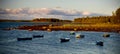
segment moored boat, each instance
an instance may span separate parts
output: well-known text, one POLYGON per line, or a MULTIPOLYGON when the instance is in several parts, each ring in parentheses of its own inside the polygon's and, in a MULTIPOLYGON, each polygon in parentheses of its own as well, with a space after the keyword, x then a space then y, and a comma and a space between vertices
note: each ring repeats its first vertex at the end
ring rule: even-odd
POLYGON ((17 38, 18 41, 27 40, 32 40, 32 38, 31 37, 27 37, 25 38, 17 38))
POLYGON ((98 41, 97 43, 96 41, 96 45, 103 46, 103 42, 102 41, 98 41))
POLYGON ((110 37, 110 34, 106 33, 102 35, 104 36, 102 37, 110 37))
POLYGON ((71 38, 60 38, 60 42, 68 42, 70 39, 71 38))
POLYGON ((72 31, 71 30, 70 35, 75 35, 75 33, 76 32, 72 31))
POLYGON ((33 38, 41 38, 45 36, 42 35, 33 35, 33 38))
POLYGON ((74 37, 79 38, 84 38, 84 35, 78 34, 74 37))

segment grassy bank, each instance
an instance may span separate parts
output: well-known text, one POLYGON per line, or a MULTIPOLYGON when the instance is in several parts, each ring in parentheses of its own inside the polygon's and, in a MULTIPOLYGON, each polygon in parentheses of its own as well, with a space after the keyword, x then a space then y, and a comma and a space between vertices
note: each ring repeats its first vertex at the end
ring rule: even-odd
POLYGON ((45 31, 50 30, 61 31, 59 30, 68 31, 97 31, 110 32, 120 32, 120 24, 66 24, 62 25, 40 25, 26 26, 21 26, 15 29, 26 30, 44 30, 45 31))

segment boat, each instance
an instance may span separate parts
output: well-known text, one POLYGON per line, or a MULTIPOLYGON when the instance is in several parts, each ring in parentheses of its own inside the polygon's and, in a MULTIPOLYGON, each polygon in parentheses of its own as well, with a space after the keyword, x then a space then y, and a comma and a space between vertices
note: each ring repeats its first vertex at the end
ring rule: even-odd
POLYGON ((41 38, 45 36, 42 35, 33 35, 33 38, 41 38))
POLYGON ((75 33, 76 32, 72 31, 71 30, 70 35, 75 35, 75 33))
POLYGON ((102 35, 104 36, 102 37, 110 37, 110 34, 106 33, 102 35))
POLYGON ((84 38, 84 35, 78 34, 74 37, 79 38, 84 38))
POLYGON ((32 40, 32 38, 31 37, 27 37, 25 38, 17 38, 18 41, 27 40, 32 40))
POLYGON ((70 39, 71 38, 60 38, 60 42, 68 42, 70 39))
POLYGON ((96 41, 96 45, 103 46, 103 42, 102 41, 98 41, 97 43, 96 41))

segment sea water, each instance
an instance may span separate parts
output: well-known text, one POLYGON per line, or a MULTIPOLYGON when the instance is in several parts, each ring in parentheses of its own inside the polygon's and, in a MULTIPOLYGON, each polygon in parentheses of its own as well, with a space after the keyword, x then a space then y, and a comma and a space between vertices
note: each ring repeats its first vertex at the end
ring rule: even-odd
MULTIPOLYGON (((2 28, 15 27, 25 25, 35 25, 36 23, 25 22, 16 22, 18 23, 12 22, 0 22, 0 29, 1 27, 0 34, 0 54, 119 54, 120 52, 120 34, 118 33, 108 32, 107 33, 111 34, 110 35, 110 37, 106 38, 102 37, 102 36, 105 32, 100 32, 84 31, 76 31, 75 34, 81 34, 85 35, 85 37, 80 39, 75 38, 75 35, 70 35, 70 32, 72 31, 51 31, 53 32, 42 31, 32 30, 34 31, 22 30, 2 30, 2 28), (32 37, 34 35, 44 35, 44 37, 42 38, 34 38, 31 40, 21 41, 17 41, 17 38, 28 37, 32 37), (68 42, 61 43, 60 40, 60 38, 70 38, 70 41, 68 42), (102 41, 104 42, 104 46, 98 46, 96 45, 96 41, 102 41)), ((45 24, 47 23, 37 23, 37 24, 42 25, 40 24, 45 24)))

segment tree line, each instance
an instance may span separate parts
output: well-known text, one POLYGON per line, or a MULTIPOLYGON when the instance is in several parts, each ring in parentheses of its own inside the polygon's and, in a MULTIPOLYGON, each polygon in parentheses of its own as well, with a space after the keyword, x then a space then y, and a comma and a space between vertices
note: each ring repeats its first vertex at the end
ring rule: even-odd
POLYGON ((90 16, 78 18, 74 19, 74 22, 85 23, 120 23, 120 8, 118 8, 115 13, 114 12, 112 16, 100 16, 88 17, 90 16))
POLYGON ((31 21, 38 22, 73 22, 70 20, 63 20, 55 18, 36 18, 31 21))

